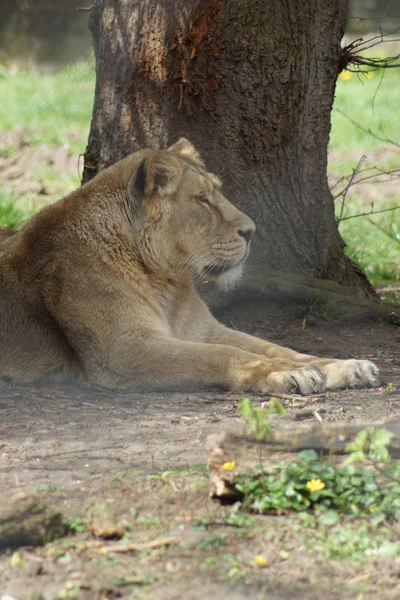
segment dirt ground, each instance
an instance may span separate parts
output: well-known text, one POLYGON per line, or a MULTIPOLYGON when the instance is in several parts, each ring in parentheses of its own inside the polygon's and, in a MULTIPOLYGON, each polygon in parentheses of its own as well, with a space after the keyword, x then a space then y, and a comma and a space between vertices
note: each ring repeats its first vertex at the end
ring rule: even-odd
MULTIPOLYGON (((37 493, 60 511, 75 529, 82 530, 39 548, 22 547, 14 556, 10 551, 0 553, 0 598, 20 600, 135 598, 160 600, 187 599, 302 599, 388 600, 400 597, 400 559, 377 558, 356 562, 326 558, 312 538, 313 530, 299 530, 287 516, 250 517, 232 527, 227 520, 230 509, 209 498, 206 439, 209 434, 236 427, 242 422, 235 407, 242 396, 214 391, 192 394, 152 394, 112 393, 68 386, 42 385, 21 386, 0 379, 0 491, 7 496, 18 492, 37 493), (125 529, 124 542, 140 545, 128 552, 112 551, 116 542, 99 540, 90 530, 93 514, 104 507, 108 518, 125 529), (268 561, 265 567, 256 567, 254 556, 263 555, 268 561), (157 539, 166 541, 157 547, 157 539), (156 540, 156 547, 146 544, 156 540)), ((309 408, 318 409, 324 422, 369 422, 400 418, 400 328, 372 321, 347 325, 310 315, 303 331, 304 307, 287 308, 260 306, 250 310, 232 310, 224 319, 227 324, 299 350, 327 356, 371 358, 381 367, 382 386, 379 390, 337 391, 319 399, 305 398, 287 402, 287 417, 273 421, 276 428, 317 422, 309 408)), ((252 397, 256 405, 264 398, 252 397)))

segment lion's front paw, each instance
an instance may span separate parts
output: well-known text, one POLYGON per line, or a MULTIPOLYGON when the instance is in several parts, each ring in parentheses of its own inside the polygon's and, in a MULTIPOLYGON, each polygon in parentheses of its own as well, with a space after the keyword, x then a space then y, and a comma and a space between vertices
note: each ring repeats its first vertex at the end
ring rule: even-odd
POLYGON ((270 392, 307 395, 321 393, 326 390, 326 377, 320 368, 312 365, 307 365, 293 369, 272 373, 268 379, 268 386, 273 388, 260 390, 266 392, 270 392))
POLYGON ((245 391, 247 390, 262 393, 275 393, 286 394, 297 393, 305 395, 324 392, 326 388, 326 376, 318 366, 309 364, 283 363, 278 363, 267 361, 256 361, 246 365, 242 371, 236 388, 245 391))
POLYGON ((379 369, 375 364, 367 360, 359 360, 351 359, 349 360, 340 360, 327 364, 324 368, 327 378, 327 385, 328 389, 336 389, 345 386, 350 388, 365 387, 377 387, 379 384, 379 369))

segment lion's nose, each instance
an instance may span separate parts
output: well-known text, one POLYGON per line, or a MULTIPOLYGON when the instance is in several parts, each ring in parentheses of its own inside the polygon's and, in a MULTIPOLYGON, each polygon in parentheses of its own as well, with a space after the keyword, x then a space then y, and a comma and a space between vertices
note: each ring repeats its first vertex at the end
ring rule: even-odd
POLYGON ((248 229, 240 229, 238 230, 238 234, 245 239, 247 244, 249 244, 254 231, 254 230, 250 228, 248 229))

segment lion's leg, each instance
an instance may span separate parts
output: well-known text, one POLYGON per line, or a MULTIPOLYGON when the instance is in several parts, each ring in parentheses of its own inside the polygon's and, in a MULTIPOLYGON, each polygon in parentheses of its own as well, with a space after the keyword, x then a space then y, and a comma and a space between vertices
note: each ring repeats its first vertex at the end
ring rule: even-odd
POLYGON ((147 341, 144 347, 129 347, 129 340, 125 341, 124 348, 115 349, 115 360, 100 360, 84 366, 91 382, 103 387, 138 390, 187 390, 214 387, 219 387, 238 392, 244 391, 286 393, 294 392, 306 394, 321 392, 325 389, 325 377, 319 367, 308 364, 297 364, 293 362, 268 359, 227 345, 196 343, 167 338, 158 338, 147 341))
POLYGON ((264 356, 270 359, 303 363, 307 363, 318 366, 324 373, 326 377, 328 389, 336 389, 344 386, 352 388, 356 387, 375 386, 379 385, 379 370, 371 361, 350 359, 346 360, 323 358, 296 352, 287 348, 260 339, 241 332, 230 330, 217 322, 218 326, 214 330, 211 342, 227 344, 264 356))

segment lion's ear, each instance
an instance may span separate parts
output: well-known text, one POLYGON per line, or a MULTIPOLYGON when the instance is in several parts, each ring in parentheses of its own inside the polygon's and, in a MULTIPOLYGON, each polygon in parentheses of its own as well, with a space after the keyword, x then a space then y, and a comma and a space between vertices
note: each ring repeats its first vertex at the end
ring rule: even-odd
POLYGON ((136 193, 143 197, 150 197, 156 194, 159 196, 165 196, 173 194, 177 189, 183 173, 183 167, 180 162, 172 155, 166 151, 160 150, 152 153, 141 162, 136 173, 134 185, 136 193))
POLYGON ((168 152, 173 152, 181 155, 190 159, 194 163, 198 166, 204 168, 204 163, 198 152, 192 144, 185 138, 181 138, 174 144, 168 148, 168 152))

